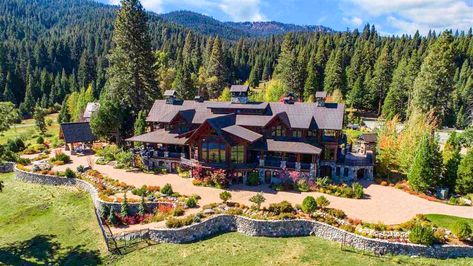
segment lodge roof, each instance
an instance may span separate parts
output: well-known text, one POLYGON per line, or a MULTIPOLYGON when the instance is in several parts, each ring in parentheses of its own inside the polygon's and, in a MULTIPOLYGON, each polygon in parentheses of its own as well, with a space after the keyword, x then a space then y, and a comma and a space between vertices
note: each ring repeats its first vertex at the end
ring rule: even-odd
POLYGON ((230 89, 230 92, 245 92, 249 91, 249 86, 247 85, 232 85, 230 89))
POLYGON ((283 140, 267 139, 254 144, 253 148, 257 150, 263 150, 277 152, 297 153, 300 154, 309 154, 318 155, 322 153, 322 149, 313 145, 304 142, 288 140, 283 140))
POLYGON ((255 132, 238 125, 232 125, 221 129, 224 131, 231 134, 246 140, 251 143, 261 138, 263 136, 260 134, 255 132))
POLYGON ((180 111, 193 110, 193 113, 188 113, 188 119, 192 121, 192 124, 201 124, 208 119, 226 115, 215 111, 218 109, 235 109, 236 117, 235 125, 263 127, 275 116, 281 113, 286 113, 291 128, 306 129, 312 128, 341 130, 343 125, 344 109, 344 105, 335 103, 327 103, 323 106, 319 106, 315 103, 302 103, 286 104, 278 102, 249 104, 232 104, 229 102, 223 102, 207 101, 201 102, 185 100, 180 104, 167 104, 165 100, 156 100, 147 117, 147 122, 160 122, 169 123, 180 111), (262 114, 250 114, 246 113, 242 114, 243 110, 257 110, 262 114))
POLYGON ((128 141, 132 142, 132 141, 149 143, 170 144, 180 145, 184 145, 188 138, 184 137, 179 137, 179 134, 177 134, 171 133, 163 129, 159 129, 154 131, 126 139, 126 141, 128 141))
POLYGON ((90 127, 89 122, 75 122, 73 123, 61 123, 60 126, 60 135, 64 140, 67 143, 90 142, 94 141, 97 139, 96 138, 93 134, 90 127))

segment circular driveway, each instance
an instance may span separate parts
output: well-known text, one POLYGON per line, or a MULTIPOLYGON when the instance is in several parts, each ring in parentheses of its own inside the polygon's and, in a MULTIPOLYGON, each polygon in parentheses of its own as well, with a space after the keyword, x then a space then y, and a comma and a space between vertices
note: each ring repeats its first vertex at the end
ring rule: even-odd
MULTIPOLYGON (((432 202, 410 194, 396 188, 370 184, 365 189, 366 199, 348 199, 315 192, 277 192, 265 186, 251 187, 243 185, 233 185, 228 190, 232 195, 231 201, 251 205, 248 199, 258 192, 263 191, 266 201, 262 206, 267 206, 271 203, 275 203, 286 200, 294 204, 301 204, 304 198, 309 195, 316 197, 323 195, 330 201, 330 207, 343 210, 349 217, 372 223, 381 222, 388 224, 396 224, 404 222, 412 218, 417 214, 441 214, 473 218, 473 206, 453 206, 437 202, 432 202)), ((110 177, 138 187, 145 185, 162 186, 167 183, 171 184, 174 191, 187 195, 196 194, 202 198, 199 202, 200 206, 211 203, 221 202, 219 195, 223 190, 215 188, 194 186, 191 178, 182 178, 175 174, 156 175, 115 169, 111 166, 105 165, 95 165, 93 168, 110 177)), ((63 170, 68 167, 74 169, 79 165, 87 165, 87 156, 71 156, 73 163, 61 166, 54 166, 55 170, 63 170)))

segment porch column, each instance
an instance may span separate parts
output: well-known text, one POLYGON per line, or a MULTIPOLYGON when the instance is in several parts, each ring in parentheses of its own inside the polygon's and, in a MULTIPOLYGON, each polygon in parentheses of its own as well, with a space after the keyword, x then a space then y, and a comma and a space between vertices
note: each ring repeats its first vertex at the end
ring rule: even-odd
POLYGON ((263 151, 260 151, 259 154, 259 165, 260 167, 264 167, 265 161, 265 155, 263 151))
POLYGON ((296 170, 300 170, 301 169, 301 165, 300 160, 301 162, 301 156, 300 154, 296 154, 296 161, 295 166, 296 170))
POLYGON ((285 160, 286 156, 286 153, 283 152, 281 155, 281 161, 280 168, 285 169, 286 167, 286 158, 285 160))

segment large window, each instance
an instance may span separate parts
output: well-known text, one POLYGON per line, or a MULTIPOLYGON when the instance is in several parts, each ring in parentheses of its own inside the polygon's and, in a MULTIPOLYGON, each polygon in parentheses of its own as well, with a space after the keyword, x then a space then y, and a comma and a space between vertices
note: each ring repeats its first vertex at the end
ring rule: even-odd
POLYGON ((283 136, 283 134, 284 130, 282 126, 278 125, 280 126, 275 126, 271 128, 272 137, 273 136, 283 136))
POLYGON ((236 145, 231 148, 231 159, 232 163, 244 163, 244 146, 242 145, 236 145))
POLYGON ((208 140, 204 140, 202 144, 202 160, 204 161, 218 163, 222 163, 226 161, 225 150, 225 144, 210 139, 208 140))

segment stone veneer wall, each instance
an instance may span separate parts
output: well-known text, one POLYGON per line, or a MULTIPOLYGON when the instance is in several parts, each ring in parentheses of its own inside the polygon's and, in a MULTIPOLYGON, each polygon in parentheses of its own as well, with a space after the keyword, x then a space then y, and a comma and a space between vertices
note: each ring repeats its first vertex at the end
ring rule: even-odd
MULTIPOLYGON (((106 202, 102 200, 98 197, 98 191, 94 186, 87 182, 83 180, 75 178, 67 178, 50 175, 46 175, 28 172, 15 168, 15 178, 24 182, 35 183, 47 185, 52 185, 71 186, 76 187, 89 193, 90 194, 97 209, 101 209, 102 205, 106 205, 117 212, 119 212, 121 207, 121 203, 111 202, 106 202)), ((160 205, 165 204, 173 204, 168 202, 148 202, 144 204, 149 211, 153 210, 160 205)), ((138 213, 139 203, 128 202, 130 214, 134 214, 138 213)))
MULTIPOLYGON (((338 242, 357 249, 369 251, 381 255, 387 254, 406 255, 411 255, 440 258, 473 257, 473 247, 469 246, 447 245, 428 246, 413 244, 390 242, 385 240, 373 239, 354 234, 326 224, 311 220, 256 220, 241 216, 227 215, 216 215, 205 220, 185 227, 173 229, 169 228, 152 229, 120 234, 114 237, 121 239, 149 239, 157 242, 174 243, 188 243, 202 240, 214 235, 229 232, 239 232, 251 236, 281 237, 302 236, 314 235, 321 238, 338 242)), ((73 186, 86 191, 91 195, 97 208, 103 204, 107 204, 118 211, 121 204, 104 202, 98 198, 97 190, 90 184, 80 179, 59 177, 32 173, 20 170, 15 168, 16 179, 26 182, 53 185, 73 186)), ((137 209, 138 204, 129 203, 131 209, 137 209)))
POLYGON ((184 227, 175 229, 151 229, 144 231, 139 231, 120 234, 116 238, 129 240, 138 238, 143 239, 149 239, 157 242, 174 243, 187 243, 199 241, 218 234, 229 232, 239 232, 251 236, 280 237, 306 236, 313 235, 325 239, 338 242, 356 249, 361 250, 369 251, 379 255, 391 254, 400 255, 420 256, 440 258, 473 257, 473 247, 469 246, 447 245, 427 246, 414 244, 390 242, 385 240, 373 239, 354 234, 326 224, 315 221, 307 220, 256 220, 241 216, 227 215, 217 215, 199 223, 184 227))
POLYGON ((5 162, 4 164, 0 163, 0 173, 6 173, 13 172, 14 168, 14 166, 15 164, 11 162, 5 162))

